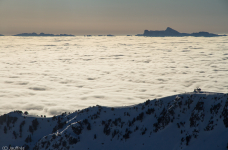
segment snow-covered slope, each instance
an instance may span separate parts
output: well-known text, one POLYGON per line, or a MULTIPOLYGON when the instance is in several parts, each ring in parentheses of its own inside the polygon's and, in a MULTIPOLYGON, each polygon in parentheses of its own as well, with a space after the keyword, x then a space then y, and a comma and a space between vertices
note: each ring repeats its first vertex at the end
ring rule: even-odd
POLYGON ((24 147, 24 149, 32 149, 37 150, 54 149, 58 150, 77 149, 84 150, 88 149, 93 150, 117 150, 161 149, 171 149, 175 150, 184 149, 188 150, 193 149, 197 150, 206 149, 226 149, 228 145, 228 94, 204 92, 197 93, 193 93, 188 93, 152 100, 148 100, 144 103, 132 106, 126 107, 111 108, 107 107, 99 106, 90 107, 70 114, 63 113, 62 115, 49 118, 29 116, 19 111, 12 112, 0 117, 0 146, 24 147))

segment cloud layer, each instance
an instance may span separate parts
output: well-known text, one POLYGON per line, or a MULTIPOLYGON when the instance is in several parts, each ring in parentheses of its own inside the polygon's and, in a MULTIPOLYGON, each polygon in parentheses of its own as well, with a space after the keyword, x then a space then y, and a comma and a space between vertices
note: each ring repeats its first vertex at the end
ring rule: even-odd
POLYGON ((114 106, 121 106, 137 104, 146 100, 192 91, 195 87, 200 87, 205 91, 221 92, 226 93, 228 88, 228 83, 227 79, 228 75, 228 37, 222 37, 208 38, 180 37, 176 38, 172 37, 156 38, 134 37, 123 37, 118 37, 18 37, 0 37, 1 44, 0 45, 0 64, 1 68, 0 75, 0 115, 15 110, 26 110, 31 114, 52 116, 66 111, 70 112, 87 107, 95 105, 114 106))

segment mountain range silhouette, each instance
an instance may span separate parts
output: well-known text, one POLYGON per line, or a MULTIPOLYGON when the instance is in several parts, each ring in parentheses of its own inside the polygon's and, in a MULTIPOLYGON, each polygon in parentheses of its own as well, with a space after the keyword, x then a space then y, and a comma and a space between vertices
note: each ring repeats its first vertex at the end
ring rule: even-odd
POLYGON ((71 35, 67 34, 58 34, 60 35, 48 34, 42 33, 38 34, 34 32, 32 33, 24 33, 13 35, 14 36, 75 36, 73 35, 69 34, 71 35))
POLYGON ((198 37, 209 37, 224 36, 228 36, 226 35, 220 35, 207 32, 201 31, 202 32, 188 33, 181 33, 169 27, 167 27, 166 30, 144 30, 144 33, 142 34, 138 34, 135 36, 141 36, 156 37, 168 37, 166 36, 175 37, 191 36, 198 37))

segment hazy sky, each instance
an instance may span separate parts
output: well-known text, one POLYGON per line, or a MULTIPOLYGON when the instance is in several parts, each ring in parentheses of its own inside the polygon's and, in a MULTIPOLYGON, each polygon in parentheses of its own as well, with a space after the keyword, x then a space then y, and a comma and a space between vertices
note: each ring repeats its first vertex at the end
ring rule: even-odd
POLYGON ((190 32, 207 31, 217 33, 228 33, 228 0, 0 0, 0 34, 10 35, 25 32, 35 32, 39 33, 41 32, 58 34, 65 33, 77 35, 92 34, 96 35, 99 34, 112 34, 119 35, 143 33, 144 29, 153 30, 163 30, 168 26, 173 28, 181 32, 190 32))

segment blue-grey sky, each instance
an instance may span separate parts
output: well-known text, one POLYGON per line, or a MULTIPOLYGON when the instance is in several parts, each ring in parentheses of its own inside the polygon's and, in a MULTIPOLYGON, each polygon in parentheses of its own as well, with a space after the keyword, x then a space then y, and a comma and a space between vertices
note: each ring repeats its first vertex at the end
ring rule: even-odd
POLYGON ((163 30, 168 26, 173 28, 181 32, 190 32, 207 31, 217 33, 228 33, 228 0, 0 0, 0 34, 10 35, 25 32, 35 32, 39 33, 41 32, 58 34, 63 33, 78 35, 91 34, 95 35, 100 34, 112 34, 119 35, 143 33, 144 29, 153 30, 163 30))

